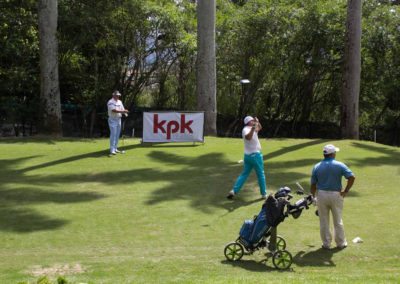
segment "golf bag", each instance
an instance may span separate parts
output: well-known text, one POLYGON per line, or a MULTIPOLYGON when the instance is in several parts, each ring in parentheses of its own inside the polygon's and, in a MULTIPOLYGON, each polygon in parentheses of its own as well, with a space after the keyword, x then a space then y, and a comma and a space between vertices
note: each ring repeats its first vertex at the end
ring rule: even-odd
POLYGON ((227 244, 224 249, 224 255, 228 261, 237 261, 241 259, 245 253, 250 254, 258 250, 266 248, 269 250, 268 256, 271 256, 274 266, 278 269, 288 269, 292 263, 292 255, 286 249, 286 243, 285 239, 277 234, 276 227, 287 217, 291 215, 295 218, 299 217, 303 209, 308 209, 314 200, 311 194, 300 199, 294 204, 290 204, 290 200, 292 196, 288 187, 283 187, 273 195, 269 195, 267 199, 263 204, 261 210, 258 215, 254 216, 254 220, 246 220, 241 227, 238 238, 234 241, 227 244))
POLYGON ((239 234, 243 241, 246 246, 246 247, 250 247, 254 244, 258 243, 261 239, 266 231, 268 230, 269 226, 266 219, 266 211, 264 207, 263 207, 259 213, 259 214, 255 216, 253 220, 245 220, 240 230, 239 234))
POLYGON ((255 216, 253 220, 245 220, 240 230, 239 234, 246 247, 250 247, 255 245, 258 243, 271 227, 275 227, 285 219, 284 208, 287 203, 286 199, 282 198, 276 199, 273 195, 269 195, 267 199, 264 203, 261 210, 258 215, 255 216))

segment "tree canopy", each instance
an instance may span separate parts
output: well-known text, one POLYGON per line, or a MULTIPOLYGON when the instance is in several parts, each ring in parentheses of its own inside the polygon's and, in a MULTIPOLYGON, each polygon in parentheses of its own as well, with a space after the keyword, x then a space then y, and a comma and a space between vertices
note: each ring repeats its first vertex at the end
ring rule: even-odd
MULTIPOLYGON (((268 136, 313 137, 340 138, 340 115, 347 0, 341 0, 277 0, 254 0, 240 1, 216 0, 216 42, 218 134, 235 136, 244 114, 253 114, 265 121, 264 134, 268 136), (251 83, 244 85, 240 84, 240 79, 248 79, 251 83)), ((122 92, 125 105, 132 108, 196 110, 196 6, 195 1, 159 0, 59 0, 59 21, 58 25, 60 85, 63 121, 73 118, 78 121, 80 135, 89 136, 96 135, 104 118, 105 102, 115 88, 122 92)), ((360 138, 373 140, 373 131, 377 129, 381 142, 400 145, 400 67, 398 54, 400 50, 400 10, 397 1, 364 0, 362 16, 360 108, 360 138)), ((35 104, 39 96, 39 47, 36 1, 3 0, 3 6, 0 16, 0 41, 3 48, 0 54, 0 112, 2 124, 34 126, 37 116, 35 104)))

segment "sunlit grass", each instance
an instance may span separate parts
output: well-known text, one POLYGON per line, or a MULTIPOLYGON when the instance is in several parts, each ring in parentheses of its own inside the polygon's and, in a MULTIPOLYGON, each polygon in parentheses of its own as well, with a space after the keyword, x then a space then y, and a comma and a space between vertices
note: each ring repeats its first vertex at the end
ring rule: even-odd
POLYGON ((269 193, 284 185, 294 188, 297 181, 307 188, 312 167, 321 157, 322 146, 330 141, 342 149, 337 158, 350 166, 357 178, 354 188, 345 201, 344 220, 349 247, 341 251, 321 251, 318 222, 313 209, 305 212, 296 220, 289 218, 278 227, 278 233, 284 237, 294 258, 291 270, 281 273, 273 269, 272 260, 263 263, 264 253, 257 253, 234 263, 226 262, 223 252, 225 244, 236 239, 242 222, 257 213, 261 206, 256 178, 253 174, 236 200, 230 201, 225 198, 241 169, 243 147, 241 139, 207 138, 205 144, 167 144, 142 146, 137 139, 125 139, 126 154, 108 158, 107 153, 108 140, 0 140, 0 283, 33 282, 41 272, 53 279, 64 272, 70 282, 115 283, 166 283, 170 282, 193 283, 337 283, 395 283, 400 277, 400 237, 397 215, 399 201, 400 165, 400 149, 367 142, 281 139, 262 140, 269 193), (354 244, 350 241, 357 236, 365 241, 361 244, 354 244))

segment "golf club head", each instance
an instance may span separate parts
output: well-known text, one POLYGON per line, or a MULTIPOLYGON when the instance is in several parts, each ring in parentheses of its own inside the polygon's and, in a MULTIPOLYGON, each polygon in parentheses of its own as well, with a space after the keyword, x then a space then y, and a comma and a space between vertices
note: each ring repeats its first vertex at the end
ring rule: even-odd
POLYGON ((274 196, 275 198, 284 197, 288 197, 288 196, 291 191, 291 189, 289 187, 285 186, 283 187, 282 187, 276 192, 274 196))
POLYGON ((303 193, 305 192, 301 190, 297 190, 296 193, 296 194, 301 195, 305 194, 303 193))

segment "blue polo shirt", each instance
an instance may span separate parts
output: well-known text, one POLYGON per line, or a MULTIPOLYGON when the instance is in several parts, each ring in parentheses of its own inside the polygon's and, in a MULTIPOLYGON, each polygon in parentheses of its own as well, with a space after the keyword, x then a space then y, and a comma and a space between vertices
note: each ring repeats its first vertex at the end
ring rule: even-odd
POLYGON ((343 163, 335 160, 334 158, 326 158, 315 165, 312 171, 311 184, 316 184, 318 190, 335 191, 341 191, 342 187, 341 179, 343 175, 346 179, 352 176, 354 176, 353 172, 343 163))

